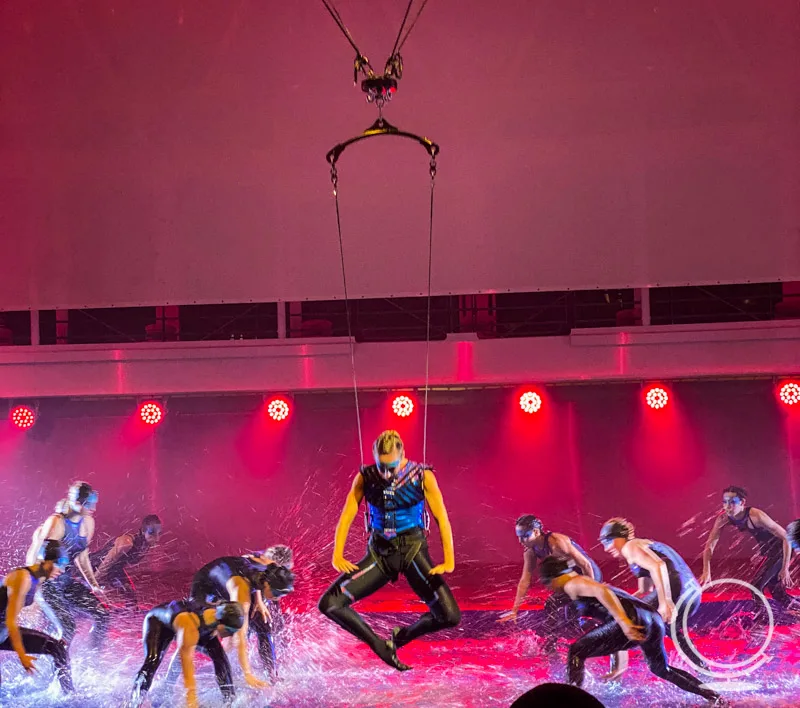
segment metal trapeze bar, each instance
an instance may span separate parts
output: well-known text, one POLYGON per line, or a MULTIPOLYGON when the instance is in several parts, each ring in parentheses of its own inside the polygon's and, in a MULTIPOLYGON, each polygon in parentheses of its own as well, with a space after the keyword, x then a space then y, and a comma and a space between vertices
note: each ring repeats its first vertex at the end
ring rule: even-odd
POLYGON ((332 167, 335 166, 339 158, 346 148, 355 143, 368 138, 381 135, 393 135, 399 137, 407 138, 415 141, 422 145, 433 160, 438 155, 440 148, 438 144, 424 137, 400 130, 381 117, 361 134, 337 145, 328 152, 325 159, 330 163, 332 167))

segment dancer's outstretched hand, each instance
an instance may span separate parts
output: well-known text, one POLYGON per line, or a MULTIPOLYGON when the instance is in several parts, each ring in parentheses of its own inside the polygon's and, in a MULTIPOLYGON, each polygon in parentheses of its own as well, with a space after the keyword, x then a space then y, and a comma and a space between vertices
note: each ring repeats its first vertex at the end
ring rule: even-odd
POLYGON ((781 571, 780 579, 782 584, 787 588, 793 588, 795 584, 791 576, 790 571, 787 567, 787 569, 781 571))
POLYGON ((436 566, 430 570, 429 575, 436 575, 453 572, 454 568, 454 563, 443 563, 436 566))
POLYGON ((334 556, 332 560, 332 564, 335 569, 340 572, 345 573, 350 573, 358 570, 358 567, 347 560, 342 556, 334 556))
POLYGON ((20 662, 27 673, 32 674, 36 672, 35 664, 37 657, 24 654, 19 656, 20 662))
POLYGON ((515 610, 511 610, 506 612, 501 615, 497 622, 502 623, 511 621, 516 622, 519 613, 515 610))

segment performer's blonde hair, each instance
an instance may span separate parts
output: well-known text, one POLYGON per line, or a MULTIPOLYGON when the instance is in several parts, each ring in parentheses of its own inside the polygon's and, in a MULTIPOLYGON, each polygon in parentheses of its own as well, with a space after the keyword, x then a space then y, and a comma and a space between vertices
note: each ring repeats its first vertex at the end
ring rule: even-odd
POLYGON ((399 434, 396 430, 386 430, 380 434, 374 443, 373 450, 376 455, 386 455, 391 454, 396 451, 402 451, 404 447, 403 442, 399 434))

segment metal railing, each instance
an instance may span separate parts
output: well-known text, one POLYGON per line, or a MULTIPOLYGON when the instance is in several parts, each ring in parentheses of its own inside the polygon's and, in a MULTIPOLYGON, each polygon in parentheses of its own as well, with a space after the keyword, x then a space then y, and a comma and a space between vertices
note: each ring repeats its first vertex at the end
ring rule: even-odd
POLYGON ((781 283, 757 283, 751 284, 675 287, 654 288, 650 290, 651 323, 655 325, 715 323, 720 322, 755 321, 771 320, 775 318, 775 306, 783 297, 781 283))
MULTIPOLYGON (((177 308, 136 307, 40 311, 39 316, 41 344, 119 344, 150 341, 201 341, 278 338, 279 316, 285 317, 287 337, 347 336, 347 322, 344 300, 285 303, 259 303, 188 305, 177 308)), ((475 333, 482 338, 563 336, 575 329, 640 325, 642 312, 635 289, 434 296, 431 301, 431 340, 442 340, 452 333, 475 333)), ((783 298, 781 283, 758 283, 754 284, 653 288, 646 292, 650 302, 651 324, 658 325, 768 320, 776 318, 776 306, 783 298)), ((353 333, 358 342, 424 341, 427 330, 427 301, 426 297, 361 299, 350 301, 353 333)), ((6 344, 23 345, 31 344, 30 312, 0 312, 0 331, 6 344)))

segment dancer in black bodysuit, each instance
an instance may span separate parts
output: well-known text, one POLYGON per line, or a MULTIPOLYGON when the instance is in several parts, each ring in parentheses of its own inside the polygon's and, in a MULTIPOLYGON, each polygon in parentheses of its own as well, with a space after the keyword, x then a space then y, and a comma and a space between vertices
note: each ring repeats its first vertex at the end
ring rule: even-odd
POLYGON ((38 551, 37 538, 61 541, 71 564, 59 577, 43 582, 40 606, 54 625, 60 629, 68 647, 71 643, 76 631, 76 616, 88 616, 92 621, 91 643, 93 648, 100 648, 108 631, 109 613, 97 598, 102 594, 90 562, 87 548, 94 534, 94 521, 93 517, 98 495, 87 482, 75 482, 70 488, 61 512, 51 515, 34 536, 34 545, 29 549, 28 559, 38 551), (83 584, 78 577, 77 570, 89 586, 83 584))
POLYGON ((363 467, 354 479, 336 528, 332 564, 342 574, 323 595, 318 605, 321 612, 341 627, 365 643, 387 664, 401 671, 411 668, 398 660, 396 650, 422 635, 455 626, 460 622, 460 611, 453 595, 442 575, 453 571, 455 565, 452 532, 444 502, 432 469, 406 459, 402 440, 396 430, 383 431, 373 445, 375 464, 363 467), (390 582, 395 582, 402 573, 412 589, 430 609, 410 626, 394 629, 390 640, 381 639, 351 606, 355 602, 370 595, 390 582), (366 555, 355 565, 343 557, 347 536, 362 499, 366 499, 370 537, 366 555), (444 562, 435 566, 429 555, 425 530, 426 502, 438 524, 444 550, 444 562))
POLYGON ((28 654, 47 655, 52 657, 62 690, 68 693, 73 691, 68 652, 65 643, 39 631, 17 626, 18 616, 22 608, 32 604, 38 587, 41 581, 57 577, 69 563, 69 559, 60 542, 51 540, 44 543, 37 554, 37 561, 32 565, 10 571, 0 585, 0 651, 15 651, 26 672, 33 673, 36 659, 28 654))
POLYGON ((125 533, 109 541, 101 550, 89 555, 98 582, 122 591, 128 604, 134 607, 139 607, 135 587, 128 574, 127 569, 141 561, 150 549, 157 544, 160 537, 162 526, 160 518, 155 515, 148 515, 143 519, 138 533, 125 533))
MULTIPOLYGON (((785 530, 763 511, 747 504, 747 493, 742 487, 730 486, 723 491, 723 512, 716 518, 708 538, 703 555, 703 574, 700 579, 701 586, 711 581, 711 559, 723 529, 727 526, 732 526, 740 532, 752 534, 759 546, 759 552, 763 559, 760 570, 752 581, 752 585, 762 592, 769 590, 773 598, 784 611, 795 611, 793 598, 786 592, 786 588, 791 588, 793 584, 789 571, 789 563, 791 559, 791 547, 785 530)), ((757 614, 762 614, 766 610, 755 595, 753 598, 757 614)))
POLYGON ((227 704, 235 697, 230 665, 218 637, 231 635, 240 630, 244 622, 244 611, 239 603, 225 602, 212 606, 189 599, 184 599, 162 604, 150 610, 145 618, 143 626, 143 640, 145 660, 135 679, 130 704, 131 708, 138 708, 145 699, 157 671, 170 644, 177 638, 179 647, 177 653, 183 673, 186 692, 187 708, 197 708, 196 686, 194 675, 194 653, 197 648, 212 660, 217 681, 227 704))
MULTIPOLYGON (((523 568, 512 610, 500 618, 500 622, 515 621, 518 615, 518 611, 529 589, 538 562, 549 556, 554 555, 567 561, 576 572, 601 582, 602 574, 598 565, 577 542, 566 535, 546 530, 541 520, 533 515, 527 514, 518 518, 515 524, 516 535, 524 549, 523 558, 523 568)), ((545 620, 542 633, 545 638, 544 651, 549 654, 555 651, 558 639, 567 627, 577 623, 579 619, 575 614, 573 606, 563 593, 552 593, 547 599, 544 606, 545 620)))
POLYGON ((260 656, 271 681, 276 673, 270 627, 265 615, 269 616, 263 601, 279 598, 291 592, 294 586, 294 575, 288 568, 274 564, 263 565, 251 557, 232 556, 215 559, 199 570, 192 580, 191 597, 202 602, 216 602, 227 600, 241 603, 245 613, 245 623, 236 636, 239 660, 247 682, 251 687, 261 688, 267 685, 253 674, 247 653, 247 637, 250 631, 256 634, 260 656))
POLYGON ((711 701, 720 700, 719 694, 702 686, 701 681, 687 672, 669 665, 664 643, 665 625, 659 613, 641 600, 617 588, 597 582, 574 572, 564 560, 549 556, 540 563, 540 578, 555 592, 563 592, 576 604, 581 615, 593 617, 601 621, 602 625, 588 632, 570 646, 567 665, 569 682, 581 687, 585 673, 585 663, 588 658, 606 656, 636 647, 640 648, 652 673, 684 690, 701 696, 711 701))
MULTIPOLYGON (((636 596, 658 611, 666 625, 672 622, 676 606, 681 600, 681 617, 677 618, 676 636, 680 649, 699 666, 705 669, 705 662, 692 648, 683 633, 682 624, 683 615, 691 619, 700 608, 702 596, 699 584, 685 560, 671 547, 663 543, 636 537, 634 525, 624 518, 611 518, 601 528, 599 539, 604 549, 615 558, 623 558, 639 582, 639 588, 636 596)), ((614 678, 624 671, 624 667, 618 671, 612 672, 614 678)))

